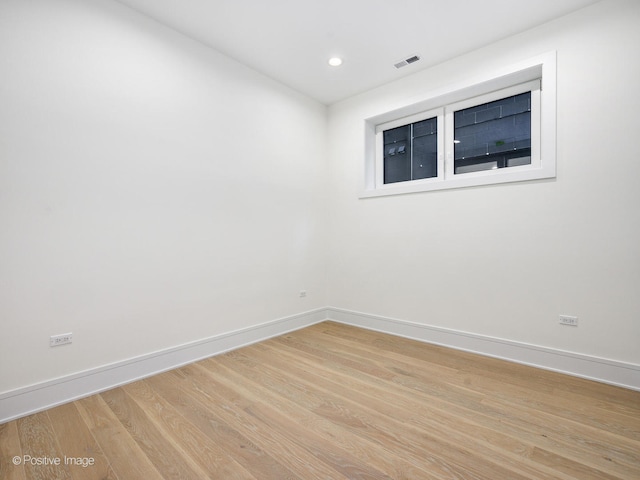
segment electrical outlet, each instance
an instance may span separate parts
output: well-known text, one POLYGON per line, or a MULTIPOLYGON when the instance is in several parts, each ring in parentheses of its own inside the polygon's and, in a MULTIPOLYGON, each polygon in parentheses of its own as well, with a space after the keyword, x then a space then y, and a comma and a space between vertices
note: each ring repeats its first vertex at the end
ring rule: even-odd
POLYGON ((574 316, 564 315, 560 315, 559 318, 559 323, 563 325, 573 326, 577 327, 578 325, 578 317, 574 316))
POLYGON ((54 347, 66 344, 68 344, 72 343, 72 338, 73 334, 71 333, 65 333, 67 334, 62 334, 51 336, 50 337, 50 347, 54 347))

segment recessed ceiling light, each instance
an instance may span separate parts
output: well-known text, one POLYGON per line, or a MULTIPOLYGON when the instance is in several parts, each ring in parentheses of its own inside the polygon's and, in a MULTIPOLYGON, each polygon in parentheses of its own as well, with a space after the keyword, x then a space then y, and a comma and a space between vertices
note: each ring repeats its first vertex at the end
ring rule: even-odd
POLYGON ((328 60, 328 64, 331 66, 335 67, 340 66, 343 62, 343 60, 339 57, 333 57, 328 60))

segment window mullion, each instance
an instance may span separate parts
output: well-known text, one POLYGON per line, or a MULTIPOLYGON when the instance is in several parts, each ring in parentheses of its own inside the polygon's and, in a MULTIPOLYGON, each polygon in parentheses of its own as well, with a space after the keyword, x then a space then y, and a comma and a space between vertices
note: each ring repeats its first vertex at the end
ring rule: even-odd
POLYGON ((413 160, 414 152, 414 123, 410 124, 410 179, 413 180, 414 178, 414 164, 413 160))
POLYGON ((446 108, 444 116, 444 164, 444 177, 446 181, 453 176, 454 146, 454 139, 455 141, 454 131, 453 112, 450 108, 446 108))

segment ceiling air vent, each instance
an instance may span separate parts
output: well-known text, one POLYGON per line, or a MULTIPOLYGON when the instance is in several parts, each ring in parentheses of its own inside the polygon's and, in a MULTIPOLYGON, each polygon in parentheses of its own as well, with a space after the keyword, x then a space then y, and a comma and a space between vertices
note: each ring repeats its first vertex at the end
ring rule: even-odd
POLYGON ((397 68, 401 68, 407 65, 417 62, 421 58, 417 55, 413 55, 393 65, 397 68))

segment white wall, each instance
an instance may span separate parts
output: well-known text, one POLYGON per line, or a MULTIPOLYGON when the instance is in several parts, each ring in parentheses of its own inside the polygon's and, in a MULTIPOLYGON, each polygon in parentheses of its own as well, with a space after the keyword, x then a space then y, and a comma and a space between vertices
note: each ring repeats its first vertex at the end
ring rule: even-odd
POLYGON ((326 305, 323 223, 324 166, 326 138, 326 108, 233 61, 110 0, 0 0, 0 388, 2 392, 320 307, 326 305), (50 349, 49 335, 72 331, 74 344, 50 349), (307 299, 298 298, 300 289, 308 290, 307 299))
POLYGON ((640 65, 636 51, 640 41, 640 1, 604 1, 587 9, 332 106, 329 111, 329 149, 331 216, 330 236, 329 299, 331 304, 345 309, 626 362, 640 364, 640 185, 640 162, 637 155, 640 65), (552 50, 557 50, 558 88, 557 179, 551 180, 366 199, 357 199, 364 153, 364 119, 411 103, 441 88, 552 50), (578 315, 579 328, 559 326, 558 314, 578 315))

